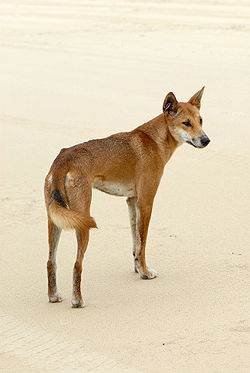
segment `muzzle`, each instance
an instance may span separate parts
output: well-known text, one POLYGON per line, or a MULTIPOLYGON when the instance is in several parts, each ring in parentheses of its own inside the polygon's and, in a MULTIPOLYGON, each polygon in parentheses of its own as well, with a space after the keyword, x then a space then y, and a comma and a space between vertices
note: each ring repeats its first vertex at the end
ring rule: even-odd
POLYGON ((195 139, 193 138, 191 142, 190 140, 186 141, 186 142, 190 144, 191 145, 192 145, 197 148, 203 148, 207 146, 209 144, 210 140, 207 135, 204 134, 197 139, 195 139))

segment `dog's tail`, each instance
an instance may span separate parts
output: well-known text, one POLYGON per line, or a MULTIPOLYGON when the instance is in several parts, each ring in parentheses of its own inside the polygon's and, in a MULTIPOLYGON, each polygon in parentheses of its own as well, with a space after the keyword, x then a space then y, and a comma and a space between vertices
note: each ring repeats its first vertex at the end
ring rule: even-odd
POLYGON ((80 230, 88 230, 92 228, 97 228, 95 220, 89 215, 87 215, 80 211, 75 211, 70 209, 66 202, 67 200, 67 196, 65 186, 65 180, 66 172, 65 175, 53 175, 53 181, 51 186, 51 190, 48 207, 48 214, 56 226, 62 229, 67 230, 73 230, 71 229, 80 230))

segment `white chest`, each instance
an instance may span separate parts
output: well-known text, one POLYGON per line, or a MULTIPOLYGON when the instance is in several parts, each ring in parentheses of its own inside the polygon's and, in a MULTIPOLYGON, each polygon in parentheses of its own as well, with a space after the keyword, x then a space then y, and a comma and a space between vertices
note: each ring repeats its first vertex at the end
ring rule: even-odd
POLYGON ((134 197, 135 195, 135 188, 134 184, 130 183, 124 184, 124 183, 104 181, 100 179, 96 179, 94 182, 93 187, 108 194, 113 195, 119 196, 134 197))

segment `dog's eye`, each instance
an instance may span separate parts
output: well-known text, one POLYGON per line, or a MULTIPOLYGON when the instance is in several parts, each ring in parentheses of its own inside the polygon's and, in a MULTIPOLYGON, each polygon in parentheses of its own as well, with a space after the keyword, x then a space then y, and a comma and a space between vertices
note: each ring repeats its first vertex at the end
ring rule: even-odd
POLYGON ((184 121, 186 122, 182 122, 185 126, 190 127, 192 126, 190 122, 188 121, 184 121))

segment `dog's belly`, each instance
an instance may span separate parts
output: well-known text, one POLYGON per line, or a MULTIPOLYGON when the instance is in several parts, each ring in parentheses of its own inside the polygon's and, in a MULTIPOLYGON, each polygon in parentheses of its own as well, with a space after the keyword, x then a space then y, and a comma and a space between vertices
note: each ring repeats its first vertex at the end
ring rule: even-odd
POLYGON ((114 182, 104 181, 100 179, 96 179, 94 182, 93 187, 108 194, 113 195, 119 196, 134 197, 135 195, 135 188, 134 184, 130 183, 124 183, 114 182))

